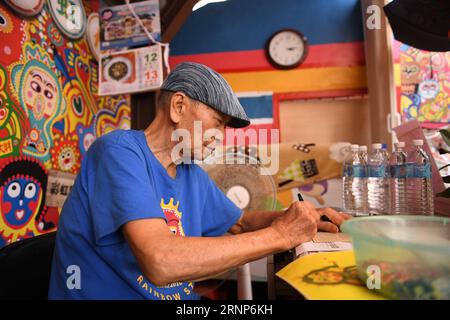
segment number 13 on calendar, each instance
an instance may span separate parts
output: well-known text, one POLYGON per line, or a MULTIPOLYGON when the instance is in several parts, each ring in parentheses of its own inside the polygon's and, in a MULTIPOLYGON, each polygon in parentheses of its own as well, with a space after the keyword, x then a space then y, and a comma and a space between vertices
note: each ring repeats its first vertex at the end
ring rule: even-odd
POLYGON ((142 80, 145 87, 151 86, 151 87, 155 86, 159 87, 162 81, 162 69, 161 48, 156 45, 150 47, 144 48, 142 52, 142 58, 141 62, 143 75, 143 79, 142 80))

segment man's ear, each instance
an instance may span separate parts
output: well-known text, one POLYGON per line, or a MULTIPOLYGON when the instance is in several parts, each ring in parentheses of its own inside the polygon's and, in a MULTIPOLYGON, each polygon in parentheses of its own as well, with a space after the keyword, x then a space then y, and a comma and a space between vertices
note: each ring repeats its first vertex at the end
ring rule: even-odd
POLYGON ((170 103, 170 117, 172 121, 176 124, 180 123, 182 119, 185 115, 186 113, 188 100, 186 96, 182 93, 181 92, 177 92, 172 95, 170 103))

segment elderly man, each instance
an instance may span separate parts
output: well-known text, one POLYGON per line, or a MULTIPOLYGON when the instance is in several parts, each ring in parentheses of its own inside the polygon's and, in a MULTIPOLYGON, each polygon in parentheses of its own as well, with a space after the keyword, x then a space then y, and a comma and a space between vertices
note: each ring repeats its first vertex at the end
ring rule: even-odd
POLYGON ((49 292, 49 299, 198 299, 193 289, 195 281, 213 276, 229 269, 274 253, 290 249, 312 238, 319 229, 337 232, 337 226, 348 217, 329 209, 319 212, 308 202, 295 202, 284 212, 243 212, 226 197, 198 165, 182 163, 180 160, 205 154, 213 140, 204 141, 199 145, 193 142, 188 155, 184 149, 174 160, 172 134, 175 129, 185 129, 193 135, 194 121, 201 121, 202 130, 216 129, 223 133, 226 126, 238 128, 248 125, 249 121, 240 103, 228 84, 218 73, 203 65, 192 63, 182 63, 171 73, 161 87, 155 120, 143 131, 117 130, 96 140, 86 154, 73 188, 63 207, 58 228, 49 292), (320 214, 326 214, 333 223, 320 221, 320 214), (223 236, 228 231, 233 235, 223 236))

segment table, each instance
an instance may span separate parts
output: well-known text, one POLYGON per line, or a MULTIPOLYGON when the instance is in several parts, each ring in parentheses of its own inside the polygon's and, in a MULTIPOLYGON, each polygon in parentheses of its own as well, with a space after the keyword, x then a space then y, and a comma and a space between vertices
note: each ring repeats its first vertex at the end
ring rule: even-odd
POLYGON ((297 291, 291 286, 283 280, 276 276, 277 272, 294 260, 295 256, 295 249, 291 250, 268 256, 267 259, 267 272, 268 294, 268 300, 304 300, 305 298, 297 291))

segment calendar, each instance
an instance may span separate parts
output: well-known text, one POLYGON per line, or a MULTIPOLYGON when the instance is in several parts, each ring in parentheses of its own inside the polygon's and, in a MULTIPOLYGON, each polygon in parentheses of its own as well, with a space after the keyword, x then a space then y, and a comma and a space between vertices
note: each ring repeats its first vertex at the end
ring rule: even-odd
POLYGON ((161 47, 157 45, 153 46, 105 54, 102 54, 100 61, 100 74, 99 95, 114 95, 140 92, 156 90, 161 86, 163 79, 163 72, 161 47))

